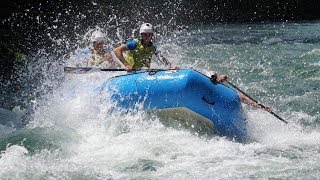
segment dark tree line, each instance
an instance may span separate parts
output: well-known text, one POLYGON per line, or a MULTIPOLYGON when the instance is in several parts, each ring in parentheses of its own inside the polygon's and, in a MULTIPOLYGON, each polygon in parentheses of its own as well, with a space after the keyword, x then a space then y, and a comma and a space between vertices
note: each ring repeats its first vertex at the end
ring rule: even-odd
POLYGON ((57 0, 53 1, 35 0, 5 0, 1 1, 0 12, 1 10, 0 38, 0 79, 6 79, 11 74, 12 66, 20 60, 23 54, 28 54, 34 52, 42 48, 46 49, 55 48, 59 50, 55 52, 57 57, 65 53, 70 50, 84 32, 89 28, 97 25, 106 26, 114 30, 119 27, 128 31, 128 33, 140 23, 144 21, 148 21, 154 24, 158 24, 163 31, 176 28, 182 25, 187 25, 195 23, 237 22, 235 23, 248 22, 296 21, 303 20, 314 20, 320 18, 320 0, 200 0, 196 1, 190 0, 166 0, 162 1, 150 0, 93 0, 75 1, 57 0), (117 22, 107 23, 109 19, 117 19, 117 22))

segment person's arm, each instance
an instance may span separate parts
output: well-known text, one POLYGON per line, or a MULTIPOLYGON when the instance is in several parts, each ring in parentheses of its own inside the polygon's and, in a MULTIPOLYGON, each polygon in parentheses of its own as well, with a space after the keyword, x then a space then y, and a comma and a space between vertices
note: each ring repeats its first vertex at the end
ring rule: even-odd
POLYGON ((123 52, 129 50, 127 46, 128 45, 122 44, 124 45, 121 45, 118 47, 114 49, 114 53, 117 58, 125 65, 126 69, 130 69, 132 68, 126 61, 123 55, 123 52))
MULTIPOLYGON (((271 111, 269 107, 267 106, 262 105, 257 103, 242 93, 240 92, 238 92, 238 95, 240 99, 240 101, 244 103, 255 107, 260 108, 264 110, 269 112, 271 111)), ((211 71, 207 73, 207 76, 214 79, 219 82, 222 83, 226 82, 228 80, 228 76, 224 75, 220 75, 218 78, 218 74, 213 71, 211 71)))
POLYGON ((114 61, 110 52, 105 53, 103 56, 105 61, 106 60, 111 66, 116 67, 121 65, 119 64, 114 61))
POLYGON ((242 102, 249 105, 259 108, 260 108, 268 112, 270 112, 270 108, 267 106, 262 106, 259 104, 255 102, 243 94, 239 92, 238 93, 238 94, 240 98, 241 102, 242 102))

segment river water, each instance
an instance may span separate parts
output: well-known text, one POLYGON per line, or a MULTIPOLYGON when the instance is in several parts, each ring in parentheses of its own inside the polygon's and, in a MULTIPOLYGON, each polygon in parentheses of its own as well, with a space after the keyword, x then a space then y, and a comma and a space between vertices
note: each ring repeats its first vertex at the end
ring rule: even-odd
POLYGON ((158 47, 169 60, 183 68, 193 68, 204 73, 213 70, 219 73, 228 75, 230 81, 258 101, 271 107, 274 112, 286 120, 286 124, 267 112, 245 105, 243 107, 248 117, 248 131, 254 142, 241 143, 218 136, 202 136, 188 129, 171 126, 158 116, 140 111, 134 114, 108 113, 114 104, 106 96, 95 91, 97 84, 105 79, 122 73, 98 72, 83 74, 63 74, 63 65, 74 65, 75 61, 84 62, 78 59, 66 57, 64 63, 45 60, 46 56, 35 56, 37 63, 29 65, 20 77, 30 81, 23 81, 22 87, 37 86, 32 92, 27 88, 18 94, 14 92, 4 93, 16 102, 31 101, 24 106, 16 106, 12 109, 0 108, 0 179, 270 179, 318 179, 320 175, 320 108, 319 104, 320 88, 320 22, 301 22, 296 23, 242 24, 194 25, 185 30, 176 32, 172 35, 155 37, 158 47), (42 72, 39 67, 49 62, 51 67, 42 72), (32 82, 38 75, 42 79, 36 83, 32 82))

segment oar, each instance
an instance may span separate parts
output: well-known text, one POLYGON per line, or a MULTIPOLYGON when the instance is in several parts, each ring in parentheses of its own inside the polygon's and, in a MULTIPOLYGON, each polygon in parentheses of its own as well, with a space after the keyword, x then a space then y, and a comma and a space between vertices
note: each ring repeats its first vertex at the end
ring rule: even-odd
MULTIPOLYGON (((246 96, 250 99, 256 103, 262 108, 266 108, 266 106, 262 104, 258 103, 258 101, 257 101, 241 90, 236 86, 230 82, 228 81, 227 81, 229 85, 230 85, 246 96)), ((288 122, 275 113, 270 110, 271 111, 267 111, 270 113, 280 120, 286 123, 288 123, 288 122)))
POLYGON ((121 68, 105 68, 87 67, 64 67, 64 72, 68 73, 72 73, 79 74, 86 73, 90 71, 92 72, 101 71, 108 71, 112 72, 119 71, 125 71, 129 72, 142 71, 152 72, 161 71, 172 70, 176 70, 174 69, 135 69, 129 70, 121 68))
POLYGON ((178 70, 176 69, 169 68, 167 69, 156 69, 158 68, 150 69, 151 68, 145 69, 133 69, 129 70, 125 69, 110 69, 106 68, 104 69, 99 69, 102 71, 126 71, 130 72, 135 71, 144 71, 151 72, 155 71, 153 72, 160 71, 174 70, 178 70))

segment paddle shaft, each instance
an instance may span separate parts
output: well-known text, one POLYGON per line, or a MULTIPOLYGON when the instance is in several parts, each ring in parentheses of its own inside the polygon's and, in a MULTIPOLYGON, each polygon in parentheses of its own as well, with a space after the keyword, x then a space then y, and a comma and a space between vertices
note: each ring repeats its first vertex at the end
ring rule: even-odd
POLYGON ((114 68, 116 69, 99 69, 102 71, 128 71, 125 69, 118 69, 114 68))
POLYGON ((130 72, 135 71, 160 71, 173 70, 177 70, 175 69, 134 69, 130 70, 124 69, 111 69, 105 68, 107 69, 99 69, 102 71, 126 71, 130 72))
MULTIPOLYGON (((230 85, 236 89, 250 99, 254 102, 258 104, 261 108, 265 108, 267 107, 262 104, 258 103, 258 101, 257 101, 244 92, 236 86, 230 82, 228 81, 227 81, 229 85, 230 85)), ((269 112, 268 110, 269 113, 273 115, 280 120, 286 123, 288 123, 288 122, 275 113, 270 110, 269 112)))
POLYGON ((135 69, 129 70, 122 68, 105 68, 87 67, 64 67, 64 71, 68 73, 86 73, 90 71, 102 71, 117 72, 121 71, 132 72, 141 71, 154 72, 161 71, 172 70, 176 70, 174 69, 135 69))

